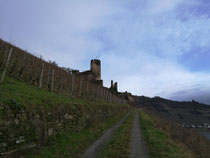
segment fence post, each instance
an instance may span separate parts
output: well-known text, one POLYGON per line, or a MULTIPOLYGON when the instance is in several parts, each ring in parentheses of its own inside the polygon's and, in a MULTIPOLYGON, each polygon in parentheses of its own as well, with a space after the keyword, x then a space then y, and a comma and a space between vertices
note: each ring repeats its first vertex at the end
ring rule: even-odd
POLYGON ((54 69, 52 70, 52 74, 51 87, 51 91, 53 91, 54 85, 54 69))
POLYGON ((43 75, 44 67, 44 63, 42 63, 41 73, 40 78, 39 87, 41 90, 42 85, 43 75))
POLYGON ((103 98, 105 102, 106 100, 106 89, 104 89, 104 93, 103 98))
POLYGON ((102 100, 104 100, 104 88, 102 86, 102 100))
POLYGON ((72 82, 71 91, 71 95, 73 95, 74 85, 74 80, 75 76, 76 75, 72 74, 72 82))
POLYGON ((106 90, 106 100, 108 103, 108 90, 106 90))
POLYGON ((112 98, 114 104, 115 102, 115 95, 113 93, 113 100, 112 98))
POLYGON ((80 82, 79 95, 79 97, 81 97, 82 87, 83 78, 81 76, 80 82))
POLYGON ((106 91, 103 87, 103 100, 106 101, 106 91))
POLYGON ((87 96, 88 96, 89 88, 89 82, 87 80, 87 85, 86 89, 87 87, 86 92, 87 96))
POLYGON ((47 84, 48 86, 49 82, 50 76, 49 78, 50 72, 50 65, 48 65, 48 69, 47 78, 47 84))
POLYGON ((0 83, 2 83, 4 79, 8 65, 9 65, 9 60, 10 60, 13 49, 14 48, 11 48, 6 62, 4 69, 2 74, 0 83))
POLYGON ((99 85, 99 93, 98 91, 99 96, 99 100, 101 100, 101 89, 99 85))
POLYGON ((97 97, 97 86, 95 84, 94 89, 94 96, 96 100, 97 97))
POLYGON ((100 101, 100 86, 97 86, 97 97, 100 101))
POLYGON ((3 64, 6 63, 7 57, 8 46, 6 44, 5 54, 4 61, 3 59, 3 64))
POLYGON ((96 93, 97 89, 95 84, 93 84, 93 97, 96 98, 96 93))
POLYGON ((104 100, 104 96, 105 92, 104 94, 104 88, 102 86, 102 100, 104 100))
POLYGON ((100 100, 103 100, 103 88, 100 88, 100 100))
POLYGON ((115 95, 113 93, 113 103, 115 103, 115 95))
POLYGON ((96 84, 95 96, 96 100, 98 96, 98 86, 96 84))

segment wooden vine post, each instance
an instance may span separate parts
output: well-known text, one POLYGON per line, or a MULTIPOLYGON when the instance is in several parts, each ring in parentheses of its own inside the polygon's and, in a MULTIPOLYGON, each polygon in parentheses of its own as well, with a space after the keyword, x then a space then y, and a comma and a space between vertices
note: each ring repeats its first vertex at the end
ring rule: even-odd
POLYGON ((80 82, 79 93, 79 97, 81 97, 82 90, 82 86, 83 78, 81 76, 80 82))
POLYGON ((76 75, 72 74, 72 80, 71 91, 71 95, 73 95, 74 86, 74 82, 75 76, 76 75))
POLYGON ((42 63, 42 65, 40 77, 39 87, 41 90, 43 78, 44 65, 44 63, 42 63))
POLYGON ((52 73, 51 86, 51 91, 53 91, 54 85, 54 70, 53 68, 52 73))
POLYGON ((3 79, 4 80, 7 69, 8 65, 9 65, 9 61, 11 57, 12 51, 13 53, 13 48, 11 48, 9 52, 8 58, 7 58, 5 66, 2 74, 0 83, 3 83, 3 79))
POLYGON ((88 97, 89 89, 89 82, 87 81, 86 93, 88 97))

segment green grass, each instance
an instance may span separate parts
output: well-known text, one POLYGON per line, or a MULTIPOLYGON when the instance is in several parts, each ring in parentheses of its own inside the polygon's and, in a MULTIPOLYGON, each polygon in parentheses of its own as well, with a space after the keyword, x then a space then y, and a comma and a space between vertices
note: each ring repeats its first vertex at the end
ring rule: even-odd
MULTIPOLYGON (((57 105, 68 104, 80 104, 93 105, 102 104, 113 105, 115 104, 107 102, 101 101, 93 101, 81 99, 67 95, 59 94, 53 92, 49 92, 45 90, 42 90, 37 87, 23 83, 23 82, 17 80, 10 77, 6 77, 4 81, 0 86, 0 103, 9 104, 11 103, 11 100, 14 100, 23 106, 37 106, 42 105, 42 107, 52 107, 57 105)), ((126 106, 128 105, 124 105, 122 106, 126 106)))
POLYGON ((59 103, 64 104, 70 101, 70 100, 68 97, 60 95, 43 90, 38 89, 38 88, 21 82, 11 78, 7 77, 3 83, 1 84, 0 85, 0 102, 5 103, 9 103, 11 98, 12 99, 13 99, 20 103, 22 105, 39 105, 41 104, 42 106, 55 105, 59 103))
POLYGON ((44 147, 40 150, 39 150, 38 154, 32 154, 37 151, 32 151, 34 152, 24 157, 31 158, 75 158, 79 156, 89 145, 99 138, 103 131, 109 128, 110 128, 121 119, 124 115, 119 115, 112 118, 110 118, 103 122, 98 124, 91 128, 87 129, 84 130, 78 133, 69 131, 70 132, 66 132, 62 133, 56 137, 52 138, 50 142, 51 145, 44 147))
POLYGON ((139 109, 140 123, 143 133, 143 137, 144 139, 147 143, 149 148, 150 156, 152 158, 189 158, 194 157, 190 152, 185 146, 174 141, 169 137, 167 133, 159 129, 158 128, 156 125, 154 120, 157 119, 150 115, 140 110, 139 109))
MULTIPOLYGON (((58 112, 62 112, 61 118, 66 113, 70 114, 73 118, 69 125, 66 125, 63 132, 49 138, 47 144, 36 149, 31 150, 26 157, 30 157, 37 158, 42 157, 44 158, 71 157, 75 158, 86 148, 100 136, 103 132, 105 130, 113 126, 116 122, 120 120, 127 110, 129 105, 123 105, 115 104, 103 101, 89 100, 82 99, 63 94, 59 94, 40 89, 34 86, 29 85, 17 80, 10 77, 6 77, 4 81, 0 86, 0 106, 7 107, 20 106, 28 114, 37 113, 44 118, 47 118, 47 120, 40 120, 48 126, 51 123, 57 124, 58 118, 52 114, 61 114, 58 112), (78 122, 82 118, 87 120, 87 116, 91 120, 86 127, 76 130, 75 130, 74 126, 79 127, 78 122), (58 111, 60 107, 62 111, 58 111), (49 111, 52 115, 48 115, 49 111)), ((0 108, 0 125, 6 125, 6 116, 4 112, 0 108)), ((28 124, 23 123, 28 126, 30 121, 26 121, 28 124)), ((32 134, 33 138, 34 140, 34 134, 32 134)), ((15 117, 13 114, 11 117, 15 117)), ((13 128, 9 126, 8 128, 13 128)), ((21 135, 22 133, 18 133, 21 135)))
POLYGON ((110 142, 105 148, 103 152, 97 157, 99 158, 128 158, 130 153, 129 152, 129 144, 131 136, 131 131, 133 126, 134 114, 134 113, 133 110, 125 121, 119 128, 113 136, 110 142))

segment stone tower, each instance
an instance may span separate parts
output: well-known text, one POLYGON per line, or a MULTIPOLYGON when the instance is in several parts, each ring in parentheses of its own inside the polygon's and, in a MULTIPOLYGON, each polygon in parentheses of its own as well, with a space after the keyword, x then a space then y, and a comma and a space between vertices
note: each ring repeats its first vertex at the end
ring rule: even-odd
POLYGON ((95 76, 95 80, 101 80, 101 61, 97 59, 93 59, 92 61, 91 59, 91 72, 93 72, 95 76))

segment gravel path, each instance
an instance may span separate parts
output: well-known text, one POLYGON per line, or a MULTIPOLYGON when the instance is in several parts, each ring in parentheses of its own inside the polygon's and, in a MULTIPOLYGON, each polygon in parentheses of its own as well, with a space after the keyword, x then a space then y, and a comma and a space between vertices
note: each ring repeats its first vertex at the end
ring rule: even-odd
POLYGON ((130 147, 131 151, 130 158, 148 158, 148 150, 143 142, 142 138, 140 137, 142 137, 141 130, 139 126, 139 118, 137 110, 135 114, 135 119, 134 119, 132 132, 131 139, 130 147))
POLYGON ((111 128, 105 131, 103 135, 91 145, 90 145, 88 149, 86 149, 84 153, 79 157, 82 158, 93 158, 97 156, 100 151, 102 151, 102 150, 106 144, 110 141, 113 134, 117 129, 124 121, 128 116, 130 114, 128 113, 124 118, 111 128))

